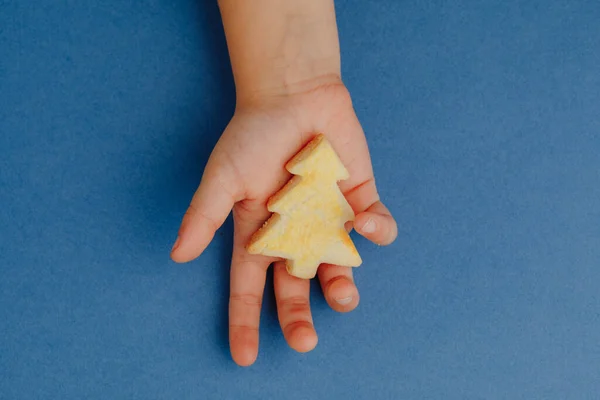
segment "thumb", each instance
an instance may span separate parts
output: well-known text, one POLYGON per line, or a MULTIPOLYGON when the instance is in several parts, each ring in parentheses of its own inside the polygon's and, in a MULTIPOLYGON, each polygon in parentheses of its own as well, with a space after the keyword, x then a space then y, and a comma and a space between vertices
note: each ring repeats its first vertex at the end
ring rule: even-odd
POLYGON ((224 223, 236 201, 242 200, 237 195, 241 193, 234 167, 226 163, 220 163, 217 158, 210 158, 206 167, 199 187, 195 193, 181 223, 177 239, 171 252, 171 258, 176 262, 181 263, 191 261, 200 255, 212 241, 215 233, 224 223))

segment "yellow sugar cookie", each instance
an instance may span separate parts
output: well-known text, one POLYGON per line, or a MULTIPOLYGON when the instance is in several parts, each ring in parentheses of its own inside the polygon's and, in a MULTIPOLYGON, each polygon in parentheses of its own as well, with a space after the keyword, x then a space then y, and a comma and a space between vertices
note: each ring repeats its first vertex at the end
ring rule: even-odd
POLYGON ((325 263, 351 267, 358 267, 363 262, 344 226, 346 222, 354 220, 355 214, 338 187, 338 181, 349 179, 349 173, 323 134, 319 134, 312 140, 286 164, 286 169, 294 175, 284 187, 269 199, 267 207, 273 214, 253 236, 247 246, 248 253, 284 258, 286 262, 287 271, 294 276, 305 279, 313 279, 320 264, 325 263))

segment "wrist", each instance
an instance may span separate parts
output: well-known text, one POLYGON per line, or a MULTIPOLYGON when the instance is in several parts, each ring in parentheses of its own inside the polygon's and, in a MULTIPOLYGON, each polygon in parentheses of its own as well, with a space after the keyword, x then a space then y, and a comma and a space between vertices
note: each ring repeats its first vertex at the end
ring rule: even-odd
POLYGON ((340 53, 333 0, 243 0, 219 0, 235 82, 238 105, 256 102, 262 99, 292 95, 309 91, 319 87, 341 83, 340 53))
POLYGON ((290 72, 278 77, 274 76, 268 78, 261 82, 260 86, 256 85, 256 81, 251 85, 240 85, 236 83, 236 107, 249 107, 263 105, 269 103, 277 102, 313 92, 333 87, 345 87, 340 77, 339 73, 322 71, 317 73, 302 73, 298 74, 290 72))

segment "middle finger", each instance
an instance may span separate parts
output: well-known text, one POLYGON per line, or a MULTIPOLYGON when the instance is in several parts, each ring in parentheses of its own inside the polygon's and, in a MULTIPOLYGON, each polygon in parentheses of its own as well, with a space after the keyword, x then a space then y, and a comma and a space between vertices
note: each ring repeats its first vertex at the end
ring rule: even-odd
POLYGON ((307 352, 313 350, 317 344, 318 340, 314 327, 310 307, 309 297, 310 293, 310 281, 305 279, 300 279, 289 274, 283 261, 275 262, 274 269, 274 288, 277 304, 278 315, 281 327, 285 338, 291 348, 299 352, 307 352))

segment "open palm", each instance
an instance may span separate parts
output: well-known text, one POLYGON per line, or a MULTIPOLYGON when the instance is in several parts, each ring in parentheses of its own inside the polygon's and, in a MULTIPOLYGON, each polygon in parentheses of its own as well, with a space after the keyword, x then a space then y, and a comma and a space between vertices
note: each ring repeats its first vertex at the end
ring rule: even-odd
MULTIPOLYGON (((309 298, 309 281, 296 278, 288 274, 283 261, 273 258, 250 254, 244 249, 250 237, 270 215, 266 206, 267 200, 287 182, 291 176, 284 168, 285 163, 317 133, 324 133, 350 173, 350 178, 340 183, 340 187, 356 214, 354 229, 377 244, 385 245, 394 241, 397 233, 396 222, 378 197, 368 148, 363 131, 353 109, 348 91, 341 83, 323 87, 296 95, 270 99, 251 106, 239 107, 213 151, 204 172, 201 183, 183 219, 178 238, 172 251, 172 259, 180 263, 190 261, 202 253, 232 210, 234 219, 234 239, 231 269, 231 282, 229 316, 230 344, 232 356, 236 363, 245 366, 252 364, 257 357, 259 321, 267 268, 274 262, 274 284, 279 319, 285 338, 291 347, 300 352, 310 351, 317 345, 317 337, 312 320, 309 298)), ((331 265, 321 265, 318 270, 318 276, 328 303, 335 310, 341 312, 351 311, 358 305, 359 297, 350 268, 331 265)))

